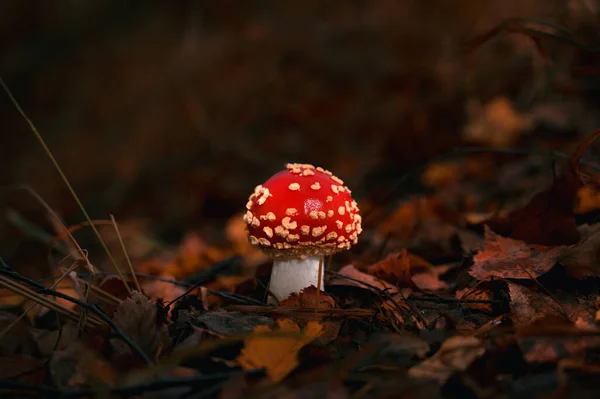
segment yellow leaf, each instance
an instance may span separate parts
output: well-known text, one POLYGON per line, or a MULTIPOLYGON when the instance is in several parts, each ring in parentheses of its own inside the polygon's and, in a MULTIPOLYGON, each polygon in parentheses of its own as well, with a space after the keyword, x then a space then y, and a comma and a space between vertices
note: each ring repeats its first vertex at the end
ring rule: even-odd
POLYGON ((269 379, 274 382, 279 382, 298 366, 297 355, 300 349, 321 335, 323 329, 322 325, 315 321, 308 322, 301 332, 297 324, 289 319, 278 320, 279 329, 276 331, 286 334, 276 335, 267 335, 273 331, 267 326, 257 326, 252 335, 245 340, 245 345, 237 360, 244 370, 259 369, 264 368, 269 379))

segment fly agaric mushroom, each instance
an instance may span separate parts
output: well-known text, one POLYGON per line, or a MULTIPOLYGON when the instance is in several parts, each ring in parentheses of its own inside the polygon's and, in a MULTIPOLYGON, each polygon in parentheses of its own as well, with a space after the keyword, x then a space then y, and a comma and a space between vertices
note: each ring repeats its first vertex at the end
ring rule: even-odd
POLYGON ((280 302, 290 295, 312 285, 319 287, 324 275, 322 257, 347 249, 358 242, 358 235, 362 232, 359 210, 348 189, 341 180, 322 168, 307 164, 290 163, 286 165, 286 169, 274 175, 261 185, 257 186, 246 205, 247 211, 243 219, 247 225, 250 243, 257 246, 274 260, 269 289, 280 302))

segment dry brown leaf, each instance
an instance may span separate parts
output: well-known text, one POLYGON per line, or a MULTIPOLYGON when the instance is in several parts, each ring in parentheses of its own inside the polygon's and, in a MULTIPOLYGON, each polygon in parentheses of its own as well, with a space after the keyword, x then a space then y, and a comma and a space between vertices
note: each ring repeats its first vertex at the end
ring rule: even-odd
POLYGON ((518 331, 517 342, 526 361, 530 363, 554 363, 563 359, 573 358, 578 359, 584 359, 589 352, 594 353, 600 348, 600 338, 597 327, 590 326, 586 327, 580 327, 568 320, 551 316, 547 318, 539 320, 526 326, 518 331))
POLYGON ((267 326, 257 326, 251 336, 245 339, 244 346, 237 360, 244 370, 260 369, 264 368, 269 379, 274 382, 281 381, 293 370, 299 365, 297 356, 300 349, 314 340, 322 334, 323 326, 317 322, 311 321, 301 330, 295 322, 289 319, 278 320, 278 328, 276 332, 281 334, 269 334, 275 331, 267 326))
MULTIPOLYGON (((359 287, 370 290, 377 293, 381 290, 384 290, 390 294, 398 293, 399 291, 395 286, 368 274, 360 271, 351 264, 343 267, 338 271, 339 276, 334 277, 329 283, 331 285, 342 285, 359 287), (341 277, 345 276, 349 278, 341 277)), ((412 290, 406 290, 409 295, 412 290)))
MULTIPOLYGON (((462 300, 466 299, 473 300, 483 300, 487 301, 493 299, 493 296, 490 290, 479 288, 474 288, 466 287, 468 288, 458 289, 455 295, 458 300, 462 300)), ((485 312, 492 312, 492 304, 488 303, 461 302, 461 306, 467 307, 484 311, 485 312)))
MULTIPOLYGON (((141 284, 143 292, 150 298, 156 299, 159 298, 163 299, 165 302, 169 302, 183 295, 187 290, 180 286, 170 282, 152 279, 142 280, 141 284)), ((176 280, 175 276, 164 273, 159 276, 161 278, 167 280, 176 280)))
POLYGON ((531 126, 531 122, 529 118, 519 114, 510 101, 505 97, 496 97, 484 106, 472 100, 469 104, 468 110, 472 121, 465 126, 463 132, 463 138, 468 141, 490 145, 494 147, 505 147, 514 144, 527 129, 531 126))
POLYGON ((485 238, 484 249, 476 254, 473 259, 474 263, 469 272, 472 276, 480 280, 484 280, 492 276, 502 278, 533 279, 545 273, 551 269, 568 249, 564 246, 552 247, 537 245, 529 245, 525 242, 503 237, 493 232, 489 227, 485 226, 485 238))
POLYGON ((579 160, 587 149, 600 135, 600 130, 596 130, 581 141, 575 150, 570 160, 570 167, 558 178, 554 182, 552 186, 534 196, 526 206, 510 213, 507 217, 491 220, 486 223, 495 231, 505 236, 531 244, 551 246, 566 245, 574 245, 579 241, 580 237, 577 227, 573 210, 578 191, 582 185, 582 180, 586 176, 580 172, 579 160))
POLYGON ((421 363, 409 369, 409 376, 416 378, 420 378, 433 379, 443 383, 455 372, 465 370, 478 358, 484 354, 485 350, 483 341, 473 336, 453 336, 444 341, 438 351, 431 357, 425 360, 421 363))
POLYGON ((583 214, 594 211, 600 209, 600 192, 597 188, 588 185, 580 188, 577 193, 577 204, 575 210, 575 214, 583 214))
POLYGON ((33 354, 36 350, 36 343, 32 334, 31 326, 26 320, 17 320, 18 316, 8 312, 0 310, 0 331, 10 328, 0 340, 0 355, 4 356, 16 354, 33 354))
POLYGON ((462 177, 462 167, 458 163, 451 161, 432 163, 428 165, 421 175, 421 179, 424 184, 435 187, 441 187, 457 183, 462 177))
POLYGON ((562 318, 566 317, 578 327, 594 326, 594 308, 574 301, 564 300, 557 302, 557 299, 515 283, 508 282, 510 299, 511 317, 514 325, 520 328, 550 317, 562 318))
POLYGON ((600 224, 583 225, 578 228, 582 238, 578 244, 570 247, 560 259, 560 263, 564 266, 567 272, 572 276, 576 278, 583 278, 600 275, 600 224))
POLYGON ((368 267, 368 273, 399 288, 410 288, 414 286, 411 278, 411 267, 408 253, 404 248, 402 251, 389 254, 385 259, 368 267))
MULTIPOLYGON (((156 303, 137 291, 133 291, 130 297, 125 300, 119 306, 113 318, 115 323, 122 329, 124 333, 138 345, 148 356, 153 357, 157 352, 159 348, 165 349, 169 347, 171 343, 166 325, 157 323, 157 308, 156 303)), ((130 347, 120 339, 112 338, 111 343, 116 353, 121 355, 130 353, 130 347)))
POLYGON ((47 370, 45 364, 40 360, 28 355, 12 355, 0 357, 0 379, 14 379, 21 382, 34 385, 43 383, 47 370))
POLYGON ((335 308, 335 300, 328 294, 322 291, 318 293, 317 288, 313 285, 305 288, 299 293, 293 293, 287 298, 280 303, 280 306, 286 307, 305 308, 317 308, 317 300, 320 309, 330 309, 335 308), (317 298, 317 292, 318 294, 318 301, 317 298))

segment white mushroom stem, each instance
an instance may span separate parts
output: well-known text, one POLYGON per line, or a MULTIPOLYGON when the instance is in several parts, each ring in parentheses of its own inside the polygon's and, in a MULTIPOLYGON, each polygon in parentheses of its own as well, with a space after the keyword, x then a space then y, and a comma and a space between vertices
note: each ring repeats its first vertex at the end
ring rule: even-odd
MULTIPOLYGON (((317 256, 313 256, 302 260, 297 259, 289 260, 274 260, 269 287, 270 292, 280 301, 282 301, 289 297, 292 293, 300 291, 312 285, 319 287, 319 264, 321 257, 317 256)), ((324 273, 325 265, 322 263, 321 272, 321 290, 324 286, 324 273)))

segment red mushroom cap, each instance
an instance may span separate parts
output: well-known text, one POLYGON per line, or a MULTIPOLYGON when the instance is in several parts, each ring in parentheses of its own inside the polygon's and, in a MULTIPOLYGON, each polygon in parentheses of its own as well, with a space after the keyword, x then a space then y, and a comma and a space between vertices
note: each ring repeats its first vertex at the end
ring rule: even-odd
POLYGON ((307 164, 294 164, 286 164, 286 169, 274 175, 261 185, 256 187, 246 206, 247 210, 244 220, 248 228, 250 243, 258 246, 273 258, 305 258, 311 256, 324 256, 349 248, 358 242, 358 235, 362 232, 359 210, 348 189, 341 180, 322 168, 307 164))

